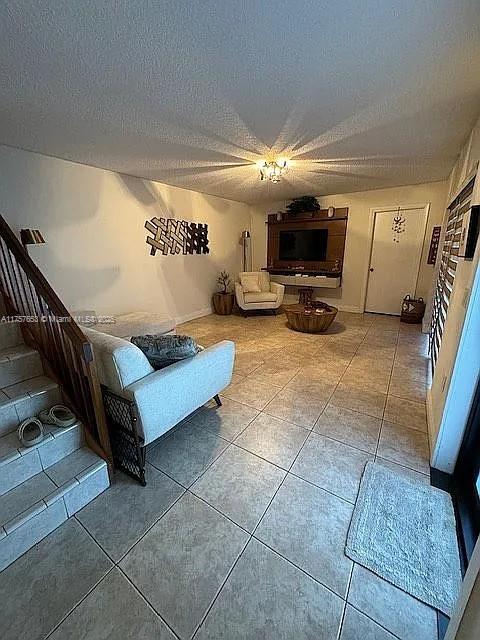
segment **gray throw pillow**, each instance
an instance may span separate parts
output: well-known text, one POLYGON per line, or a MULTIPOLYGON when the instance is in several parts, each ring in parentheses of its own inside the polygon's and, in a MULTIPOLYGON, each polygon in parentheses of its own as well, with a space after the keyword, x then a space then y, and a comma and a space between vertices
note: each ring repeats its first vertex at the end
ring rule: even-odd
POLYGON ((193 338, 183 335, 165 335, 158 334, 154 335, 132 336, 130 341, 141 350, 145 355, 154 369, 160 369, 170 365, 183 359, 192 357, 198 353, 202 348, 197 344, 193 338))

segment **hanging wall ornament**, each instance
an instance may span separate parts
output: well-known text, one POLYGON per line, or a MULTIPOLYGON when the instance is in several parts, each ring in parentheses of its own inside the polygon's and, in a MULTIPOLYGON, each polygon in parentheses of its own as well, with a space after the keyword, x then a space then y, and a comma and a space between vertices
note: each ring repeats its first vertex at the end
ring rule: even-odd
POLYGON ((398 244, 400 240, 400 235, 405 232, 405 228, 406 218, 402 214, 399 206, 397 213, 394 215, 392 225, 393 237, 393 241, 398 244))
POLYGON ((208 224, 200 224, 174 219, 166 219, 154 217, 150 220, 145 222, 145 227, 154 237, 147 237, 146 241, 151 247, 150 254, 154 256, 158 250, 164 255, 187 254, 209 254, 208 228, 208 224))

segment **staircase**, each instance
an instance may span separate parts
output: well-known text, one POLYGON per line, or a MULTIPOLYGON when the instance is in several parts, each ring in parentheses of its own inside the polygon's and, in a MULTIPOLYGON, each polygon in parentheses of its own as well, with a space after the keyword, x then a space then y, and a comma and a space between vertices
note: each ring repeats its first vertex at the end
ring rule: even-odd
POLYGON ((64 402, 62 392, 57 383, 45 375, 39 353, 23 343, 17 324, 0 324, 0 572, 97 496, 110 486, 106 462, 85 446, 84 430, 81 421, 65 429, 45 425, 45 439, 37 446, 26 448, 21 445, 16 433, 19 422, 56 403, 64 402))

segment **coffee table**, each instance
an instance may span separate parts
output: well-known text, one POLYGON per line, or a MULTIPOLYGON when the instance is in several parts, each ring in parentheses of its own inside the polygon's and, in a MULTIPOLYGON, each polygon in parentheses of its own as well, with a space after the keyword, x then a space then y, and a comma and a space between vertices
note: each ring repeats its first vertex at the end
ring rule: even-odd
POLYGON ((317 333, 326 331, 332 323, 337 313, 338 309, 325 303, 313 302, 309 305, 299 304, 283 305, 283 309, 287 317, 289 327, 296 331, 310 333, 317 333))

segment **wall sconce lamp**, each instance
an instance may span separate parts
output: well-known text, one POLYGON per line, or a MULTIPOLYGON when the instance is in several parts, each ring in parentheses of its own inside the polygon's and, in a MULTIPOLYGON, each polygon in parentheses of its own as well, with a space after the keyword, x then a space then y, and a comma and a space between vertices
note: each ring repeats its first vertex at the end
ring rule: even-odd
POLYGON ((26 252, 27 250, 27 246, 37 244, 44 244, 45 240, 41 232, 37 229, 20 229, 20 240, 26 252))

